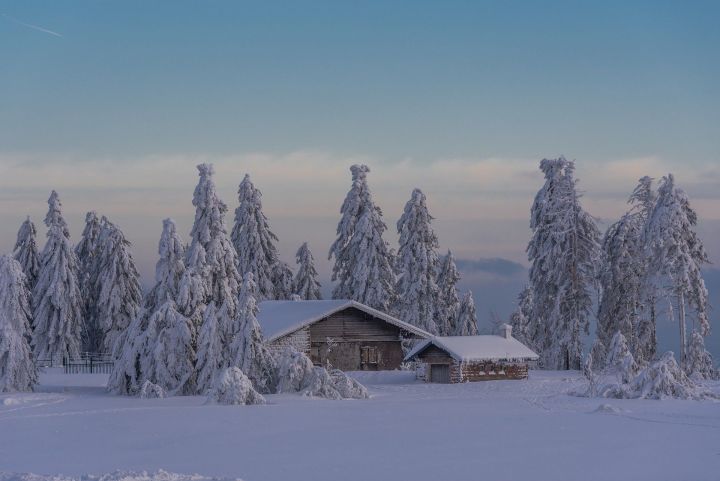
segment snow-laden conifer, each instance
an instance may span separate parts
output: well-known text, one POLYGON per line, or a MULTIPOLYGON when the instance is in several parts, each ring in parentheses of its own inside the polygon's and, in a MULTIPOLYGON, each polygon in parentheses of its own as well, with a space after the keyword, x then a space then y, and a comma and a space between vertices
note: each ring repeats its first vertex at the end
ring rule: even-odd
POLYGON ((193 203, 196 209, 194 223, 192 228, 190 245, 186 253, 186 279, 180 282, 187 288, 197 289, 192 294, 187 291, 180 294, 187 305, 178 304, 181 309, 188 308, 193 312, 183 310, 183 314, 192 317, 195 322, 201 322, 203 308, 212 300, 218 305, 226 304, 231 315, 235 315, 237 295, 240 279, 237 269, 237 255, 228 235, 225 223, 226 205, 218 196, 213 178, 214 170, 212 164, 201 164, 197 166, 200 178, 194 192, 193 203))
POLYGON ((456 330, 451 334, 457 336, 473 336, 478 334, 478 330, 476 310, 474 301, 472 291, 467 291, 462 298, 458 312, 456 326, 456 330))
POLYGON ((102 331, 98 321, 98 288, 97 279, 100 267, 99 253, 103 227, 100 219, 95 211, 90 211, 86 213, 84 228, 79 241, 75 246, 74 250, 78 260, 78 280, 83 303, 83 336, 82 347, 84 351, 97 352, 102 343, 102 331))
POLYGON ((294 282, 292 268, 285 262, 278 260, 273 267, 273 276, 274 298, 278 300, 290 300, 294 292, 294 282))
POLYGON ((306 241, 298 250, 296 254, 297 271, 294 282, 294 293, 304 300, 318 300, 322 298, 320 290, 321 285, 318 280, 318 274, 314 264, 314 258, 306 241))
POLYGON ((715 367, 712 356, 706 349, 703 336, 697 330, 693 330, 691 334, 686 356, 686 365, 685 370, 689 377, 700 380, 707 379, 716 379, 720 378, 720 371, 715 367))
POLYGON ((258 312, 257 303, 255 297, 256 287, 253 274, 249 272, 245 276, 240 293, 237 321, 232 333, 232 340, 230 346, 230 359, 232 359, 232 365, 239 367, 251 380, 256 389, 262 393, 270 393, 275 387, 275 362, 270 352, 264 343, 261 329, 256 317, 258 312))
POLYGON ((153 313, 149 322, 156 326, 158 333, 156 342, 153 348, 154 365, 155 369, 153 382, 169 393, 182 395, 195 394, 195 370, 194 327, 192 322, 178 311, 172 301, 167 301, 153 313))
MULTIPOLYGON (((644 239, 645 226, 654 200, 652 189, 652 179, 643 176, 630 198, 631 209, 607 230, 602 244, 603 266, 600 272, 601 296, 599 303, 597 337, 607 350, 615 333, 620 331, 628 342, 628 346, 637 360, 642 361, 646 354, 654 353, 654 346, 647 345, 654 342, 654 316, 649 315, 652 311, 647 302, 649 291, 644 239)), ((596 358, 595 361, 601 363, 605 360, 596 358)))
POLYGON ((244 405, 265 404, 266 400, 262 395, 255 390, 251 381, 238 367, 229 367, 220 372, 215 383, 213 388, 209 393, 208 400, 219 404, 234 405, 244 405))
POLYGON ((448 335, 456 330, 457 324, 457 318, 460 307, 460 302, 457 288, 457 284, 461 277, 456 265, 452 252, 449 249, 447 253, 441 260, 437 283, 439 292, 436 314, 435 318, 438 325, 438 330, 440 335, 448 335))
POLYGON ((139 312, 142 302, 142 296, 139 276, 130 249, 131 245, 119 228, 103 216, 101 223, 103 227, 98 255, 97 290, 98 295, 96 308, 98 325, 102 334, 97 345, 92 346, 92 352, 100 352, 113 353, 116 357, 121 354, 123 338, 130 324, 139 312))
POLYGON ((222 328, 231 322, 229 318, 226 304, 217 309, 213 301, 205 309, 203 321, 198 337, 197 361, 196 365, 197 375, 197 389, 199 393, 207 392, 214 387, 216 378, 220 371, 229 365, 228 354, 225 350, 227 341, 222 328))
POLYGON ((687 344, 686 339, 686 318, 689 313, 695 329, 705 337, 710 331, 708 295, 700 268, 709 261, 702 243, 695 231, 698 216, 690 206, 689 200, 685 192, 675 186, 674 176, 670 173, 660 181, 658 197, 646 227, 647 251, 650 262, 649 267, 656 280, 663 285, 663 293, 676 312, 680 331, 680 365, 684 367, 687 344))
POLYGON ((26 282, 31 293, 36 283, 39 271, 39 256, 36 241, 36 229, 34 224, 28 216, 21 226, 17 234, 17 239, 13 251, 13 256, 19 263, 26 277, 26 282))
POLYGON ((158 317, 153 317, 155 311, 169 301, 174 301, 179 295, 181 281, 185 272, 184 261, 184 245, 177 233, 174 222, 170 219, 164 219, 163 228, 158 247, 159 258, 156 264, 156 283, 146 298, 144 306, 133 319, 125 334, 121 353, 115 361, 108 383, 108 390, 116 394, 129 395, 137 394, 145 381, 156 382, 156 375, 154 350, 157 343, 159 331, 157 323, 158 317))
POLYGON ((341 217, 337 229, 337 237, 330 249, 329 258, 335 258, 331 280, 339 282, 333 290, 333 299, 352 299, 382 311, 387 312, 395 300, 394 290, 396 281, 393 266, 393 253, 382 236, 387 227, 383 221, 381 209, 375 205, 368 187, 366 178, 369 168, 364 165, 354 165, 350 168, 352 175, 352 186, 345 199, 341 208, 341 217))
POLYGON ((9 255, 0 256, 0 392, 31 391, 37 380, 37 371, 33 360, 29 342, 30 337, 31 313, 26 277, 20 264, 9 255))
POLYGON ((538 329, 533 334, 533 344, 538 348, 545 367, 552 369, 580 369, 582 346, 581 334, 588 332, 590 312, 592 305, 592 290, 596 277, 599 231, 593 218, 581 208, 574 173, 574 162, 561 157, 557 159, 543 159, 539 165, 545 176, 545 183, 536 196, 531 211, 531 227, 533 235, 527 249, 530 262, 530 286, 533 292, 533 309, 532 316, 538 324, 538 329))
POLYGON ((437 250, 440 245, 431 225, 433 218, 428 211, 425 194, 417 187, 412 193, 397 224, 399 236, 399 246, 397 258, 398 281, 396 291, 398 298, 396 313, 402 320, 434 334, 440 333, 435 317, 440 295, 437 282, 439 264, 437 250))
POLYGON ((624 384, 630 382, 637 372, 638 367, 634 358, 627 344, 626 338, 621 331, 617 331, 611 340, 607 351, 606 360, 606 371, 617 374, 624 384))
POLYGON ((513 337, 532 349, 536 349, 532 342, 533 338, 532 332, 535 328, 532 321, 532 309, 533 301, 531 288, 526 286, 521 292, 518 297, 518 306, 511 316, 510 321, 512 328, 513 337))
POLYGON ((34 326, 33 341, 35 358, 41 360, 51 359, 58 362, 67 357, 73 358, 79 355, 82 330, 82 301, 77 276, 77 259, 70 243, 68 227, 62 216, 60 198, 54 190, 48 199, 49 210, 44 222, 48 228, 47 241, 40 257, 40 268, 37 282, 33 294, 33 316, 34 326))
POLYGON ((275 269, 278 262, 278 255, 275 244, 278 240, 277 236, 271 231, 268 221, 262 209, 262 194, 253 184, 247 173, 238 188, 239 205, 235 211, 235 222, 232 233, 232 241, 238 256, 238 271, 243 277, 248 271, 252 273, 256 283, 258 300, 276 299, 276 292, 274 283, 277 279, 275 269))

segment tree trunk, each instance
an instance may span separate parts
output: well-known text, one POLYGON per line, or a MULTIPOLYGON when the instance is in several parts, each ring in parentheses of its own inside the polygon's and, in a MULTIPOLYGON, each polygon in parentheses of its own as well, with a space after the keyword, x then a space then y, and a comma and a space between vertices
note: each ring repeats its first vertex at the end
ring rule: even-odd
POLYGON ((684 300, 684 296, 682 292, 678 296, 679 323, 680 333, 680 366, 684 368, 686 361, 685 356, 686 358, 685 350, 686 352, 686 325, 684 300))

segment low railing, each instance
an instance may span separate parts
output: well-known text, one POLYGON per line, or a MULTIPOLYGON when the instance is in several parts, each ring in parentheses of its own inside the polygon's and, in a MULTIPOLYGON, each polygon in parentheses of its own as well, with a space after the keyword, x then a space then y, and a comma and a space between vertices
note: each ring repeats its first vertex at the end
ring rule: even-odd
POLYGON ((114 362, 111 355, 104 353, 93 353, 83 352, 78 358, 72 359, 65 358, 61 360, 57 359, 37 359, 35 364, 39 367, 63 367, 64 374, 108 374, 111 372, 114 362))

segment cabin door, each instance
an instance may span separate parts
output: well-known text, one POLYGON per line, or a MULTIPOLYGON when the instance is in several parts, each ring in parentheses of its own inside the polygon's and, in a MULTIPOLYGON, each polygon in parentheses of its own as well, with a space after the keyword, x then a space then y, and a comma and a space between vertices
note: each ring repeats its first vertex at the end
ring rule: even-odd
POLYGON ((445 364, 430 364, 430 382, 435 383, 450 383, 450 378, 449 365, 445 364))

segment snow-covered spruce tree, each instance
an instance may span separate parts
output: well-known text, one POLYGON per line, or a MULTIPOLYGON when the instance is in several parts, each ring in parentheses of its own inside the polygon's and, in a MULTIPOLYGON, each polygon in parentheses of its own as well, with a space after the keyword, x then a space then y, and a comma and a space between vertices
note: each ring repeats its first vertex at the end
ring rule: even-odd
POLYGON ((149 322, 154 325, 158 331, 157 339, 152 351, 154 370, 154 379, 150 380, 170 394, 185 395, 195 394, 197 390, 195 384, 195 364, 196 358, 194 346, 195 328, 191 320, 180 313, 176 308, 174 302, 168 300, 153 313, 149 322))
POLYGON ((116 394, 129 395, 137 394, 146 380, 155 384, 155 357, 154 352, 159 332, 154 313, 168 301, 174 301, 179 295, 181 281, 185 272, 184 259, 184 245, 177 233, 175 223, 170 219, 164 219, 163 228, 158 247, 159 258, 156 264, 155 285, 145 299, 145 304, 132 321, 126 332, 121 353, 115 361, 108 383, 108 390, 116 394))
POLYGON ((463 296, 460 305, 457 316, 456 329, 451 335, 460 336, 473 336, 478 334, 477 318, 475 305, 472 293, 469 289, 463 296))
POLYGON ((607 351, 606 360, 606 369, 610 372, 616 373, 624 383, 629 383, 636 374, 638 370, 637 364, 629 348, 625 337, 621 331, 617 331, 611 340, 607 351))
POLYGON ((513 329, 513 336, 521 342, 532 349, 536 349, 534 345, 531 333, 535 330, 532 325, 532 307, 533 303, 532 290, 526 286, 521 292, 518 297, 518 306, 512 314, 510 318, 510 324, 513 329))
POLYGON ((529 284, 533 292, 533 308, 532 317, 537 321, 537 328, 532 335, 533 344, 539 349, 544 366, 550 369, 580 369, 583 330, 587 335, 592 304, 592 291, 595 281, 595 271, 598 258, 598 244, 599 232, 594 219, 581 208, 574 175, 574 162, 561 157, 557 159, 543 159, 539 165, 545 176, 545 183, 536 196, 531 211, 531 227, 533 235, 527 249, 529 259, 531 263, 529 284))
POLYGON ((321 285, 318 280, 318 275, 314 263, 314 258, 306 241, 298 250, 296 254, 297 271, 294 282, 294 293, 304 300, 318 300, 322 298, 320 290, 321 285))
POLYGON ((700 268, 709 261, 701 241, 695 232, 698 217, 690 205, 686 193, 675 186, 674 176, 670 173, 660 181, 657 201, 646 226, 647 251, 650 271, 658 283, 662 282, 664 286, 663 293, 677 313, 680 335, 680 366, 685 368, 687 343, 686 338, 686 318, 689 309, 694 328, 703 336, 709 335, 710 329, 708 295, 700 268))
POLYGON ((19 262, 26 277, 26 282, 31 293, 36 283, 39 271, 39 258, 36 240, 36 229, 34 224, 28 216, 19 229, 16 242, 13 251, 13 257, 19 262))
POLYGON ((460 303, 457 285, 461 277, 456 265, 452 252, 449 249, 447 253, 441 260, 437 283, 439 292, 435 319, 439 322, 438 329, 440 335, 448 335, 457 329, 457 318, 460 307, 460 303))
POLYGON ((387 228, 382 219, 382 210, 374 204, 366 179, 369 168, 364 165, 354 165, 350 168, 352 175, 352 186, 345 199, 341 208, 341 217, 337 229, 337 237, 330 249, 329 258, 335 257, 335 263, 333 267, 332 280, 338 282, 333 291, 333 299, 351 299, 387 313, 395 301, 395 289, 394 255, 387 243, 382 237, 387 228))
POLYGON ((248 271, 252 273, 258 288, 258 300, 276 299, 276 293, 274 282, 278 273, 274 271, 278 262, 278 255, 275 244, 278 240, 277 236, 271 231, 267 218, 262 210, 262 194, 254 185, 247 173, 238 188, 239 207, 235 210, 235 222, 231 236, 234 247, 237 252, 238 270, 243 277, 248 271))
POLYGON ((198 335, 197 361, 196 365, 197 375, 197 392, 202 393, 207 392, 213 388, 218 373, 231 364, 228 353, 225 349, 227 341, 223 332, 228 330, 232 323, 227 310, 227 305, 223 304, 220 309, 216 308, 215 303, 211 302, 205 309, 202 326, 198 335))
POLYGON ((96 281, 97 299, 97 321, 102 334, 97 345, 92 346, 92 352, 100 352, 113 353, 115 358, 120 355, 122 348, 122 338, 133 319, 138 315, 142 302, 142 296, 139 277, 130 249, 131 245, 119 228, 103 216, 101 223, 103 227, 98 256, 98 269, 96 281))
POLYGON ((230 345, 230 358, 233 366, 238 366, 252 382, 256 390, 264 394, 272 391, 276 386, 275 375, 276 369, 274 359, 264 343, 261 329, 256 317, 258 309, 255 297, 256 287, 253 274, 249 272, 245 276, 240 293, 237 319, 232 334, 232 341, 230 345))
POLYGON ((40 268, 36 285, 33 294, 33 318, 34 324, 33 341, 35 358, 42 360, 49 359, 59 362, 65 358, 79 356, 82 330, 82 301, 77 276, 77 259, 70 243, 68 227, 61 213, 61 203, 57 193, 53 190, 48 201, 49 210, 44 222, 48 228, 47 241, 40 257, 40 268))
POLYGON ((31 311, 29 303, 29 292, 27 286, 27 280, 20 264, 9 255, 0 256, 0 392, 31 391, 37 380, 37 373, 29 344, 31 311))
POLYGON ((426 197, 422 191, 416 188, 412 193, 397 224, 399 236, 399 246, 397 258, 398 281, 396 291, 398 298, 396 313, 402 320, 434 334, 439 334, 439 329, 435 317, 439 296, 437 281, 439 264, 437 251, 439 244, 431 225, 433 217, 429 213, 426 203, 426 197))
MULTIPOLYGON (((186 254, 186 267, 190 272, 188 277, 197 277, 183 282, 186 286, 202 287, 198 285, 198 281, 203 287, 194 293, 197 296, 194 309, 199 311, 200 316, 205 306, 212 300, 218 305, 225 303, 231 316, 235 316, 240 278, 237 269, 237 254, 227 233, 225 222, 226 204, 218 197, 213 179, 214 170, 211 164, 201 164, 197 166, 200 179, 194 191, 193 204, 196 208, 195 218, 191 234, 191 242, 186 254)), ((193 317, 198 313, 182 311, 184 315, 199 321, 202 317, 193 317)), ((183 297, 188 301, 188 292, 185 292, 183 297)))
MULTIPOLYGON (((652 179, 644 176, 630 198, 632 208, 607 230, 602 245, 603 261, 600 273, 601 295, 598 311, 597 338, 607 350, 614 334, 620 330, 627 342, 630 350, 638 361, 642 362, 646 353, 654 353, 654 349, 647 344, 654 341, 654 325, 647 325, 648 321, 652 322, 652 316, 648 319, 646 302, 647 286, 647 261, 645 256, 644 237, 645 226, 652 203, 652 179), (642 342, 639 340, 642 332, 642 342)), ((604 359, 596 358, 595 363, 604 363, 604 359)))
POLYGON ((97 352, 102 343, 102 330, 99 325, 97 312, 98 302, 97 278, 99 271, 99 255, 102 230, 101 220, 95 211, 86 212, 85 225, 81 237, 74 249, 78 262, 78 280, 83 303, 83 332, 82 349, 86 351, 97 352))
POLYGON ((156 283, 148 295, 146 301, 146 309, 153 311, 168 299, 177 299, 181 281, 185 272, 185 245, 177 232, 176 224, 172 218, 163 219, 163 228, 158 247, 159 258, 156 264, 155 275, 156 283))
POLYGON ((688 345, 686 356, 686 371, 689 377, 700 380, 705 379, 720 379, 720 371, 714 365, 712 355, 706 350, 703 336, 697 330, 693 330, 688 345))
POLYGON ((292 268, 285 262, 278 260, 273 268, 273 276, 274 298, 277 300, 290 300, 294 292, 294 282, 292 268))

